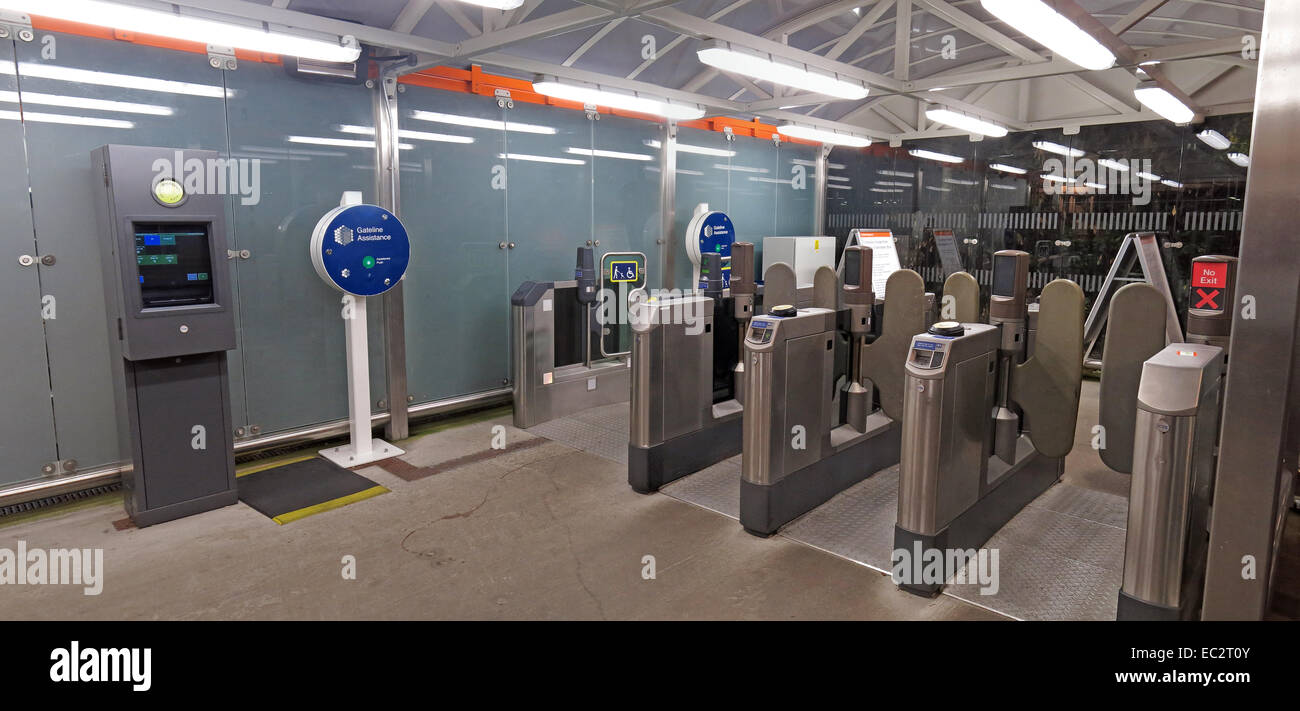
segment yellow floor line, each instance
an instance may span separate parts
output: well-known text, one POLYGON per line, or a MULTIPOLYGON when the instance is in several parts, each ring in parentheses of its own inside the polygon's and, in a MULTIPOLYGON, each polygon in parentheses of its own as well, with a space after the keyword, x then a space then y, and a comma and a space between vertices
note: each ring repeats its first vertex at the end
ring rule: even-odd
POLYGON ((349 495, 293 511, 273 517, 272 520, 281 525, 319 513, 339 508, 343 506, 390 492, 386 487, 377 485, 368 489, 349 495))
POLYGON ((282 460, 278 460, 273 462, 254 466, 241 470, 237 470, 236 474, 237 478, 279 467, 315 458, 317 456, 314 452, 310 454, 304 454, 282 460))

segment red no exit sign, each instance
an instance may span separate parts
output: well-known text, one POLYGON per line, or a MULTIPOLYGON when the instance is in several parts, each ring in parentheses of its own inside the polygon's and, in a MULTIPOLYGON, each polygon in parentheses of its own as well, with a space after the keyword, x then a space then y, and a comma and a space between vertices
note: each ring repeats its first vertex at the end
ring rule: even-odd
POLYGON ((1191 278, 1191 287, 1207 287, 1219 289, 1227 288, 1227 262, 1194 262, 1191 278))

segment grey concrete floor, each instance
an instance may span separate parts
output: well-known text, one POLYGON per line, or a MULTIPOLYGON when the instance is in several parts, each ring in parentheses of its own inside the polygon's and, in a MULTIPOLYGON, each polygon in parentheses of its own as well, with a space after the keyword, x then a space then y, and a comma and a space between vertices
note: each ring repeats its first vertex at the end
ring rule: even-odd
MULTIPOLYGON (((539 446, 505 453, 409 483, 373 466, 360 471, 392 492, 282 526, 242 504, 145 529, 116 530, 112 522, 125 516, 118 501, 7 524, 0 520, 0 546, 103 548, 106 573, 103 594, 92 598, 74 586, 0 586, 0 619, 909 619, 922 620, 999 619, 998 615, 949 597, 922 599, 898 590, 885 575, 783 538, 759 539, 744 533, 735 521, 662 495, 637 495, 628 488, 623 466, 548 440, 539 446), (344 556, 356 557, 356 580, 342 578, 344 556), (645 556, 654 556, 656 575, 651 581, 642 578, 645 556)), ((403 444, 413 465, 426 466, 489 450, 494 425, 504 426, 510 443, 532 438, 504 416, 436 432, 403 444)))

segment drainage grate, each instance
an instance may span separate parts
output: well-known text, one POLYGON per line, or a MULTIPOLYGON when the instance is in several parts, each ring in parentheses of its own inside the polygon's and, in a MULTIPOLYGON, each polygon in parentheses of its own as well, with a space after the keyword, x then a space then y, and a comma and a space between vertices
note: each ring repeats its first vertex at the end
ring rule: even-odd
POLYGON ((87 499, 121 490, 121 482, 115 483, 57 495, 26 502, 4 506, 0 506, 0 518, 87 499))

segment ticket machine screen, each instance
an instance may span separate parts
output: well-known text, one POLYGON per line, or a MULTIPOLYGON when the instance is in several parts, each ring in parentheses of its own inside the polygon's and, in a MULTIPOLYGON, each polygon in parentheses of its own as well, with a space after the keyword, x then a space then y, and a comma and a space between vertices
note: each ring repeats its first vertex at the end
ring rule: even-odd
POLYGON ((134 223, 134 232, 137 268, 142 307, 146 309, 154 309, 214 303, 212 257, 209 242, 209 223, 134 223))

